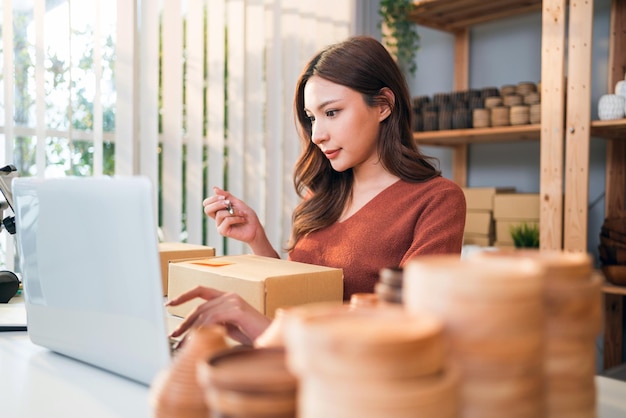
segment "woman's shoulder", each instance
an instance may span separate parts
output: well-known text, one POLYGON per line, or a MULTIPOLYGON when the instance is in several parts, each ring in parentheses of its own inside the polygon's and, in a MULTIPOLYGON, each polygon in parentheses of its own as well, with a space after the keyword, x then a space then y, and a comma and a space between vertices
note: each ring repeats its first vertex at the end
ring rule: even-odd
POLYGON ((409 192, 412 193, 435 193, 448 192, 454 194, 464 195, 464 194, 460 186, 453 181, 442 176, 437 176, 422 182, 411 182, 404 180, 397 181, 398 188, 398 192, 403 193, 409 192))
POLYGON ((466 207, 465 195, 461 187, 453 181, 442 176, 438 176, 423 182, 411 182, 400 180, 397 187, 394 192, 394 198, 416 208, 434 205, 438 207, 446 206, 455 211, 465 211, 466 207))

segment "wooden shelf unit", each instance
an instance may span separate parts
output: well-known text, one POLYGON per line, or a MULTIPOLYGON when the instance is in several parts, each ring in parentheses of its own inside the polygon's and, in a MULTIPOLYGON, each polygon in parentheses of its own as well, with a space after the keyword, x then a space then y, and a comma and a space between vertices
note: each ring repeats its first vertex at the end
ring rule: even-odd
POLYGON ((542 6, 542 0, 499 0, 495 1, 475 0, 425 0, 414 2, 415 7, 410 16, 413 21, 420 25, 436 29, 452 32, 468 28, 474 25, 490 21, 541 10, 542 6))
MULTIPOLYGON (((469 39, 468 28, 473 25, 538 10, 542 10, 542 56, 541 60, 542 100, 541 125, 415 133, 415 140, 420 144, 454 147, 453 172, 455 181, 465 187, 467 175, 467 145, 474 143, 489 143, 540 139, 541 149, 541 226, 540 237, 542 249, 562 249, 574 251, 587 251, 589 172, 589 148, 591 136, 607 140, 605 217, 626 216, 626 119, 611 121, 591 121, 591 59, 593 16, 593 2, 570 2, 567 16, 568 0, 503 0, 495 1, 473 0, 420 0, 414 2, 415 8, 410 17, 417 24, 450 32, 455 35, 455 90, 468 89, 469 39), (568 74, 568 95, 565 94, 564 73, 568 74), (567 46, 566 44, 566 24, 570 26, 567 46), (566 47, 568 52, 567 71, 565 56, 566 47)), ((608 369, 622 363, 624 296, 626 292, 615 286, 605 286, 604 368, 608 369)), ((626 0, 612 0, 607 91, 612 93, 616 82, 623 79, 626 72, 626 0)))
MULTIPOLYGON (((620 125, 613 121, 594 121, 591 125, 591 135, 607 139, 606 172, 605 199, 605 217, 626 216, 626 127, 626 122, 622 120, 620 125)), ((610 369, 623 363, 624 325, 624 301, 626 288, 621 289, 616 286, 604 287, 605 327, 603 337, 603 345, 604 349, 603 362, 604 369, 610 369)), ((612 0, 611 12, 607 90, 611 94, 617 81, 624 79, 626 71, 626 0, 612 0)))
POLYGON ((453 147, 453 179, 461 186, 467 186, 467 148, 469 144, 520 141, 540 141, 541 153, 541 196, 540 241, 543 249, 562 249, 563 195, 563 147, 565 111, 565 95, 563 81, 565 61, 564 47, 566 30, 566 0, 503 0, 495 1, 473 0, 414 0, 415 7, 410 16, 411 20, 420 25, 453 33, 455 47, 454 90, 467 90, 469 86, 469 29, 476 24, 538 11, 542 11, 542 69, 541 73, 542 87, 542 104, 541 124, 491 128, 425 132, 414 133, 414 137, 418 144, 453 147))

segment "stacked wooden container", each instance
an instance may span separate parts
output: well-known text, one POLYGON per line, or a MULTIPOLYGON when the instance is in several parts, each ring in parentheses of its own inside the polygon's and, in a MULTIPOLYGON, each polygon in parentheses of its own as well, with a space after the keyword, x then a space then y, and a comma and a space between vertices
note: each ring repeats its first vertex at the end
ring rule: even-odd
POLYGON ((297 380, 287 369, 285 363, 285 353, 283 348, 255 348, 240 346, 219 352, 212 356, 209 361, 198 364, 198 379, 204 389, 205 399, 213 417, 246 418, 295 418, 297 414, 297 392, 298 384, 297 380))
POLYGON ((375 286, 375 293, 380 301, 395 304, 402 304, 403 269, 400 267, 386 267, 381 269, 379 275, 379 280, 375 286))
POLYGON ((410 315, 399 306, 384 304, 374 308, 358 308, 317 305, 289 310, 285 327, 288 367, 299 378, 298 416, 304 418, 350 418, 417 417, 450 418, 458 416, 458 374, 446 365, 442 322, 428 314, 410 315))
POLYGON ((449 362, 460 369, 461 417, 506 417, 592 418, 596 416, 595 365, 595 343, 601 329, 602 314, 601 275, 593 273, 591 257, 587 254, 543 250, 504 249, 478 252, 466 259, 450 256, 418 257, 405 266, 404 281, 404 304, 410 312, 434 311, 443 320, 450 340, 449 362))
POLYGON ((450 342, 448 356, 449 362, 460 369, 461 418, 513 417, 518 418, 536 418, 545 416, 544 377, 545 314, 543 299, 543 272, 536 264, 527 260, 505 261, 472 259, 463 261, 457 256, 417 257, 405 266, 404 299, 406 309, 412 312, 432 311, 444 321, 450 342))
MULTIPOLYGON (((605 219, 601 227, 600 238, 600 243, 598 247, 603 272, 607 280, 611 283, 620 286, 626 286, 626 216, 610 217, 605 219)), ((624 89, 626 92, 626 83, 624 89)))
POLYGON ((540 83, 521 82, 516 85, 505 85, 500 88, 490 87, 445 93, 437 93, 432 96, 421 96, 413 98, 413 131, 423 131, 495 127, 502 126, 532 124, 540 123, 541 110, 540 99, 540 83))
POLYGON ((477 257, 490 259, 495 258, 513 261, 523 258, 530 259, 541 265, 544 270, 544 302, 546 313, 546 346, 544 366, 546 389, 547 418, 594 418, 596 414, 595 365, 595 350, 596 338, 601 333, 602 313, 601 275, 593 273, 592 260, 588 254, 556 251, 522 250, 503 250, 501 251, 477 253, 477 257))

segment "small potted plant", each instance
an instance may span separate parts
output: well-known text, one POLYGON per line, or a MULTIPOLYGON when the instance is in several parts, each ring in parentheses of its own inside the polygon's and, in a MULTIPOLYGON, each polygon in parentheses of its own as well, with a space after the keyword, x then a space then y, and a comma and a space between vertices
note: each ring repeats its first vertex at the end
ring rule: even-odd
POLYGON ((539 229, 538 225, 534 223, 531 224, 524 222, 523 223, 514 225, 510 227, 510 231, 514 244, 515 248, 539 248, 539 229))

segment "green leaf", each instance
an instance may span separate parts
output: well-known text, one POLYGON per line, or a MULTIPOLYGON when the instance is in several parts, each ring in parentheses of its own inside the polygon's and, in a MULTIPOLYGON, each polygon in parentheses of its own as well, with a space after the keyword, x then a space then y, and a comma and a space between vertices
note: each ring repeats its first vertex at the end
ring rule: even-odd
POLYGON ((525 222, 517 225, 510 226, 510 231, 514 244, 516 248, 539 248, 539 228, 537 224, 529 224, 525 222))
POLYGON ((419 48, 420 37, 417 31, 417 25, 413 22, 409 20, 409 16, 414 7, 413 1, 409 0, 381 0, 379 6, 379 15, 384 19, 379 26, 384 23, 390 33, 383 33, 383 43, 389 48, 401 67, 405 67, 413 76, 418 68, 415 59, 416 52, 419 48))

